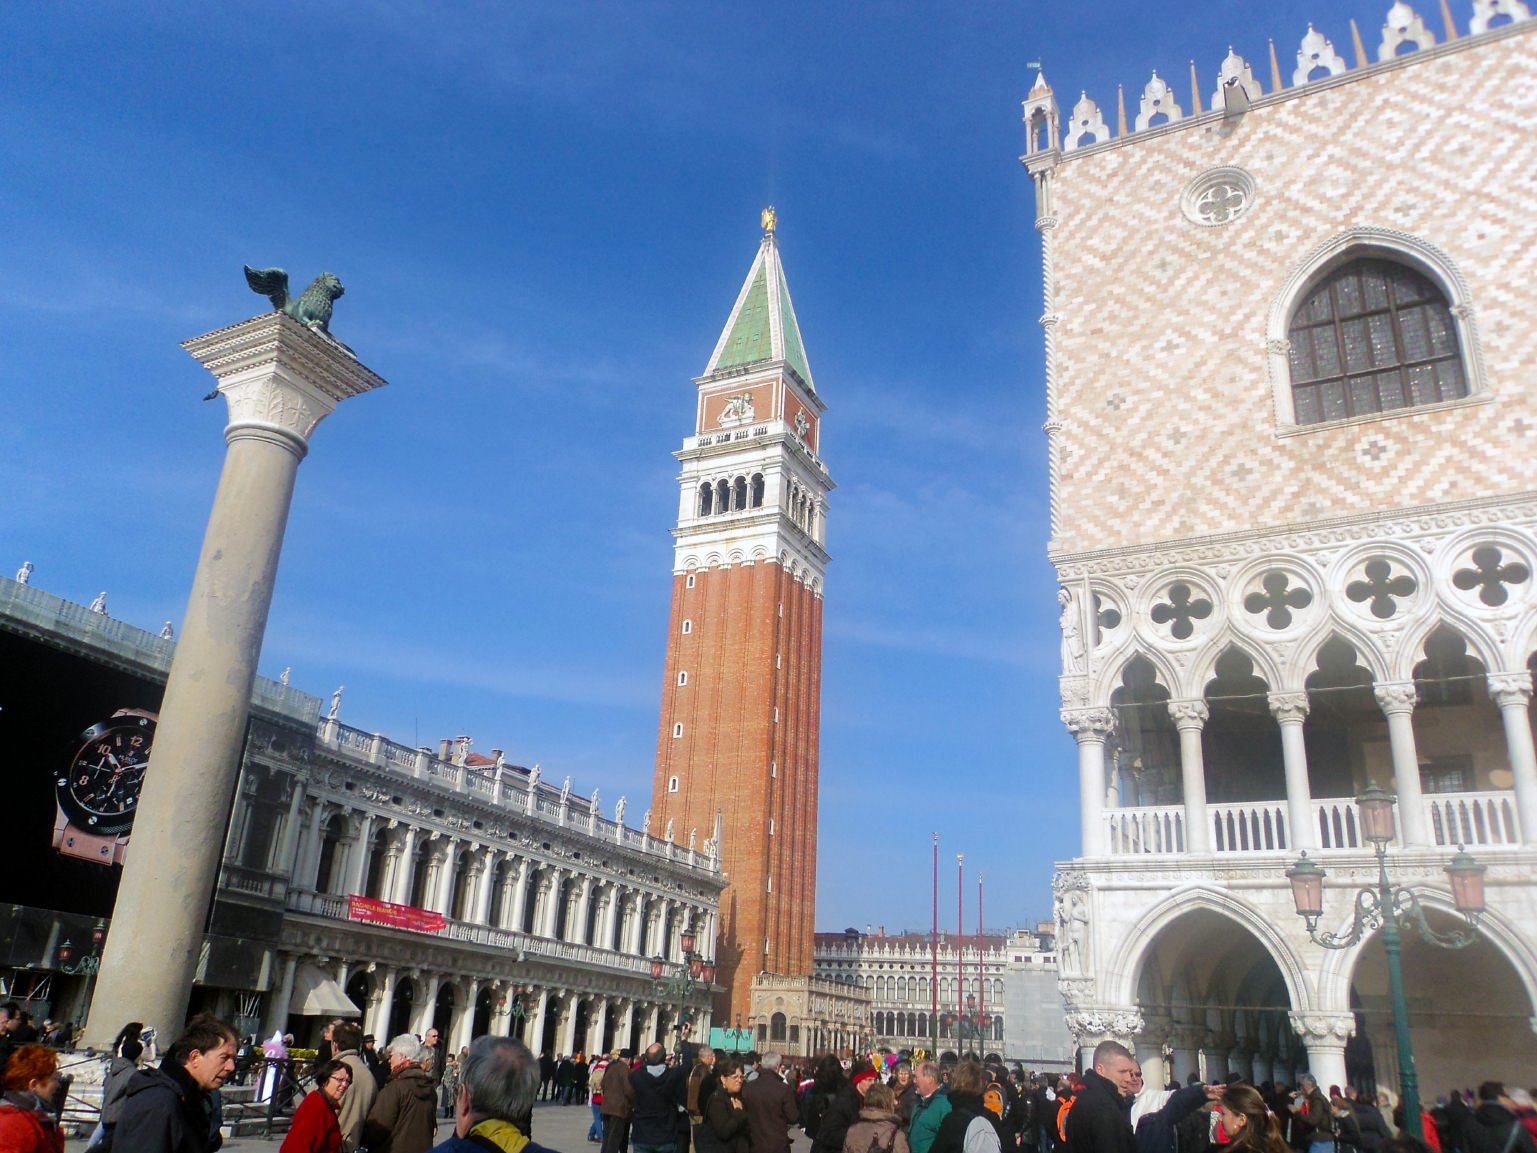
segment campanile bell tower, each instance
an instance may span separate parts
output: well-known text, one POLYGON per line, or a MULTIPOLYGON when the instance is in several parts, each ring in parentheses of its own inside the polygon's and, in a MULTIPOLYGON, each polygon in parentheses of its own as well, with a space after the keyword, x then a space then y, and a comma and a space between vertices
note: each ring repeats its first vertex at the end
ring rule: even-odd
POLYGON ((717 982, 727 990, 714 1007, 717 1022, 748 1012, 751 983, 758 972, 800 976, 811 974, 815 885, 822 616, 827 498, 834 485, 820 456, 822 402, 815 388, 777 247, 774 209, 763 211, 763 239, 697 388, 695 427, 675 455, 682 462, 671 610, 654 785, 652 829, 668 829, 677 843, 716 836, 729 886, 722 896, 718 937, 697 947, 717 961, 717 982))

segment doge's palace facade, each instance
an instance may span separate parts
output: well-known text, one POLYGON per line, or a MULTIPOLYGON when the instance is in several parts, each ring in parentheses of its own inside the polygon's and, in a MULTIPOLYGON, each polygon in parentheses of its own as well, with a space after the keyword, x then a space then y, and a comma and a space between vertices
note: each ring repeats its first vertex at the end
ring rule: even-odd
POLYGON ((1206 83, 1178 92, 1157 75, 1112 116, 1085 95, 1064 119, 1043 77, 1023 104, 1044 267, 1052 560, 1060 580, 1063 721, 1078 741, 1083 850, 1055 878, 1061 987, 1081 1047, 1111 1036, 1133 1044, 1154 1079, 1239 1072, 1260 1081, 1311 1068, 1322 1083, 1395 1084, 1396 1070, 1381 942, 1330 952, 1309 941, 1283 873, 1304 850, 1328 872, 1322 930, 1349 928, 1355 889, 1377 875, 1352 799, 1370 783, 1397 795, 1398 838, 1388 852, 1393 879, 1414 888, 1436 928, 1455 923, 1444 867, 1461 844, 1487 867, 1488 906, 1476 946, 1455 954, 1406 939, 1404 963, 1421 1076, 1428 1090, 1515 1074, 1537 1060, 1537 775, 1530 696, 1537 644, 1536 326, 1530 285, 1537 282, 1537 40, 1524 5, 1481 0, 1470 7, 1393 4, 1380 30, 1310 28, 1296 49, 1249 62, 1232 51, 1206 83))

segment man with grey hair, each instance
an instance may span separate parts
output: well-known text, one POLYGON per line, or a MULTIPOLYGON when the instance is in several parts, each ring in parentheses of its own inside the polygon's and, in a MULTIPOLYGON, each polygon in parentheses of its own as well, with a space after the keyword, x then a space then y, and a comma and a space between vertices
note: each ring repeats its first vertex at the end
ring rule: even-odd
POLYGON ((780 1073, 782 1055, 770 1050, 761 1057, 759 1075, 742 1087, 741 1094, 742 1108, 747 1113, 752 1153, 790 1153, 789 1128, 800 1121, 795 1091, 783 1079, 780 1073))
POLYGON ((1303 1149, 1316 1150, 1320 1153, 1332 1153, 1335 1146, 1335 1125, 1329 1100, 1321 1091, 1315 1076, 1308 1071, 1299 1075, 1299 1090, 1294 1096, 1289 1108, 1293 1114, 1293 1143, 1303 1149))
POLYGON ((914 1080, 918 1095, 913 1105, 908 1127, 908 1137, 911 1153, 929 1153, 937 1137, 939 1126, 951 1110, 947 1087, 943 1083, 940 1066, 930 1059, 919 1064, 915 1071, 914 1080))
POLYGON ((422 1064, 424 1049, 417 1037, 408 1033, 393 1038, 386 1047, 391 1078, 375 1099, 363 1127, 362 1145, 372 1153, 426 1153, 432 1146, 436 1131, 436 1087, 422 1064))
POLYGON ((435 1153, 466 1153, 484 1151, 507 1153, 553 1153, 529 1139, 530 1116, 541 1081, 539 1060, 519 1041, 506 1037, 482 1036, 473 1041, 460 1066, 454 1106, 455 1134, 436 1147, 435 1153))

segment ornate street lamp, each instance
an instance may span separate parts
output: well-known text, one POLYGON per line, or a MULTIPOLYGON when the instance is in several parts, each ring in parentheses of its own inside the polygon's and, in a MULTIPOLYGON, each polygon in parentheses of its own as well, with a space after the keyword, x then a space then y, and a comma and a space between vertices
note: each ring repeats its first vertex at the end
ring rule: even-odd
POLYGON ((683 928, 678 939, 684 957, 676 974, 669 978, 666 976, 668 964, 660 955, 652 959, 650 967, 658 1000, 678 1001, 678 1025, 688 1023, 687 1002, 699 990, 713 987, 716 973, 716 965, 694 950, 699 938, 692 928, 683 928))
POLYGON ((1386 846, 1395 838, 1394 798, 1376 785, 1369 785, 1356 800, 1361 835, 1374 846, 1379 875, 1375 886, 1367 885, 1356 891, 1353 923, 1344 934, 1316 931, 1323 914, 1323 883, 1327 873, 1304 854, 1285 874, 1292 888, 1296 911, 1305 921, 1310 939, 1322 947, 1339 950, 1355 946, 1369 933, 1380 929, 1387 965, 1406 1131, 1415 1137, 1423 1139, 1419 1093, 1401 970, 1401 933, 1411 929, 1430 944, 1447 949, 1463 949, 1478 939, 1477 926, 1484 909, 1484 866, 1477 863, 1461 846, 1446 869, 1455 909, 1467 920, 1468 929, 1439 934, 1430 927, 1418 897, 1412 890, 1392 884, 1386 868, 1386 846))
MULTIPOLYGON (((523 1023, 529 1015, 528 1004, 533 996, 532 986, 518 985, 513 987, 510 999, 512 1003, 509 1013, 513 1021, 513 1028, 512 1035, 521 1039, 523 1032, 523 1023)), ((505 994, 500 999, 504 1005, 508 998, 505 994)))

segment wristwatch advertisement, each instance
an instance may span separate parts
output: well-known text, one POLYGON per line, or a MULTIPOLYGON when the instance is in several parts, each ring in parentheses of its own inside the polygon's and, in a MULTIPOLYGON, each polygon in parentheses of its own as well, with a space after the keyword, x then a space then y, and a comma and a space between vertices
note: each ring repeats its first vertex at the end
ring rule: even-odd
POLYGON ((75 755, 55 776, 56 813, 53 846, 62 855, 110 866, 123 864, 156 728, 157 714, 140 709, 123 708, 83 732, 75 755))

